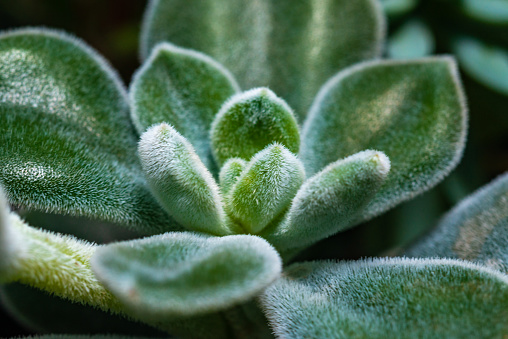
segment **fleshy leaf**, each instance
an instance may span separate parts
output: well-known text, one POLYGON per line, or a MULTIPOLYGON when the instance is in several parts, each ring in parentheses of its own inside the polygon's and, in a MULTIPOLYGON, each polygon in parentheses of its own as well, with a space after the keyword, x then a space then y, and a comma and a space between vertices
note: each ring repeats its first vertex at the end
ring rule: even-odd
POLYGON ((238 92, 239 88, 229 72, 211 58, 201 53, 177 47, 167 43, 161 43, 152 52, 150 57, 135 75, 130 90, 130 96, 132 104, 132 118, 140 135, 151 125, 164 122, 170 124, 186 138, 190 141, 203 162, 208 168, 212 168, 213 161, 210 148, 209 129, 214 117, 224 102, 232 95, 238 92))
POLYGON ((390 161, 383 153, 369 150, 358 153, 347 158, 330 164, 320 172, 307 180, 301 187, 293 201, 285 219, 273 229, 268 229, 260 235, 264 237, 280 251, 285 251, 304 247, 348 228, 357 216, 371 200, 384 182, 390 169, 390 161))
POLYGON ((279 276, 281 269, 281 261, 276 251, 264 240, 255 236, 241 235, 215 237, 191 233, 172 232, 144 239, 113 244, 100 248, 92 260, 92 267, 101 281, 137 317, 162 322, 175 317, 210 313, 246 301, 257 294, 270 283, 279 276))
POLYGON ((428 56, 434 52, 435 42, 432 33, 424 22, 417 20, 413 20, 406 23, 395 32, 388 40, 387 53, 390 58, 395 59, 414 59, 428 56))
POLYGON ((454 61, 447 57, 434 57, 412 61, 376 61, 355 66, 340 73, 324 85, 313 105, 309 116, 303 127, 301 157, 308 175, 314 174, 329 163, 366 149, 374 149, 384 152, 391 161, 390 174, 382 187, 368 206, 359 220, 370 218, 432 187, 455 167, 462 155, 466 135, 467 117, 464 96, 454 61))
POLYGON ((472 38, 460 38, 453 42, 453 50, 457 57, 461 65, 468 74, 481 83, 503 94, 508 95, 508 51, 502 48, 488 45, 472 38))
POLYGON ((232 188, 227 197, 227 210, 234 220, 238 222, 247 233, 256 234, 262 230, 289 205, 305 178, 303 165, 294 154, 281 145, 275 144, 268 147, 255 155, 232 188))
POLYGON ((226 225, 227 221, 219 188, 212 175, 206 168, 195 152, 192 146, 185 138, 169 125, 163 123, 149 128, 142 136, 139 145, 139 156, 149 185, 154 195, 167 212, 188 229, 219 235, 232 234, 226 225))
POLYGON ((436 228, 424 239, 408 250, 406 254, 413 257, 436 257, 457 258, 477 262, 483 265, 508 273, 508 174, 506 174, 485 186, 461 202, 444 217, 436 228))
POLYGON ((407 13, 414 9, 418 3, 418 0, 381 0, 382 7, 389 18, 398 17, 407 13))
POLYGON ((226 162, 221 169, 219 177, 220 187, 222 193, 225 197, 229 191, 238 180, 238 179, 246 167, 248 163, 242 159, 238 158, 229 158, 226 162))
POLYGON ((330 262, 311 262, 294 264, 284 271, 284 276, 266 289, 261 299, 275 335, 282 338, 440 338, 502 338, 508 331, 508 276, 477 265, 456 260, 434 259, 430 260, 393 258, 336 263, 330 262))
POLYGON ((146 58, 153 46, 162 41, 169 41, 178 45, 198 50, 210 55, 231 70, 244 89, 266 86, 288 101, 300 117, 305 115, 310 104, 322 83, 339 70, 360 61, 380 56, 385 32, 385 20, 380 5, 375 0, 329 0, 323 1, 303 0, 296 2, 292 0, 278 0, 244 1, 230 0, 218 1, 182 0, 164 1, 156 0, 149 3, 145 14, 141 37, 141 55, 146 58))
POLYGON ((493 24, 508 24, 508 2, 505 0, 461 0, 462 10, 469 16, 477 20, 493 24))
POLYGON ((164 230, 181 229, 161 209, 146 187, 136 155, 137 136, 129 121, 129 113, 125 91, 117 75, 97 53, 75 38, 50 30, 24 29, 0 35, 0 152, 0 180, 11 203, 26 206, 33 209, 83 216, 134 226, 147 233, 156 233, 164 230))
POLYGON ((215 118, 211 128, 212 150, 217 163, 222 164, 229 158, 238 157, 248 161, 255 154, 274 142, 280 143, 294 153, 298 153, 300 142, 300 137, 297 122, 291 109, 286 103, 267 88, 257 88, 234 96, 224 104, 215 118))

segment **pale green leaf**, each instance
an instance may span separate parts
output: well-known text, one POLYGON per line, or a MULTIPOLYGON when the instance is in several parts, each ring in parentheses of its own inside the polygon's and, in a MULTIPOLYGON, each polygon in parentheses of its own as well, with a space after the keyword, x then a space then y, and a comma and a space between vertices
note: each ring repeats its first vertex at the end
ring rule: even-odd
POLYGON ((229 158, 237 157, 248 161, 255 154, 274 142, 281 144, 294 153, 299 153, 300 139, 298 125, 292 110, 286 103, 267 88, 258 88, 235 95, 223 105, 212 124, 211 131, 212 151, 217 162, 221 165, 229 158))
POLYGON ((226 199, 227 209, 232 218, 248 233, 256 234, 263 230, 267 225, 286 209, 305 179, 303 164, 297 159, 295 155, 281 145, 277 144, 267 147, 254 156, 231 189, 226 199))
POLYGON ((483 22, 494 24, 508 24, 508 1, 504 0, 461 0, 461 6, 466 15, 483 22))
POLYGON ((454 61, 447 57, 435 57, 412 61, 378 61, 361 64, 343 71, 324 85, 313 105, 309 116, 302 130, 301 158, 309 175, 316 173, 329 163, 366 149, 374 149, 384 152, 391 160, 391 171, 385 183, 368 206, 360 219, 368 219, 428 189, 437 183, 455 167, 462 155, 466 135, 467 117, 464 96, 454 61))
POLYGON ((406 14, 415 8, 418 3, 418 0, 381 0, 382 7, 386 14, 391 18, 400 16, 406 14))
POLYGON ((391 338, 424 338, 428 339, 457 338, 502 338, 508 334, 508 276, 481 266, 456 260, 436 259, 405 259, 393 258, 356 261, 352 262, 312 262, 295 264, 286 269, 283 277, 266 289, 261 300, 273 329, 277 337, 289 339, 298 338, 360 338, 378 339, 391 338))
POLYGON ((480 263, 508 274, 508 174, 505 174, 479 190, 462 201, 444 217, 436 228, 426 237, 407 251, 405 255, 417 257, 442 257, 463 259, 480 263))
POLYGON ((130 91, 130 97, 132 104, 132 118, 140 135, 151 125, 164 122, 170 124, 187 139, 191 142, 203 162, 208 168, 212 168, 213 162, 210 148, 209 133, 210 126, 215 116, 224 102, 239 90, 238 86, 228 71, 212 59, 205 55, 191 50, 183 49, 167 43, 160 43, 152 52, 151 56, 134 76, 130 91))
POLYGON ((500 47, 492 46, 471 38, 461 38, 455 40, 452 46, 455 54, 456 54, 461 66, 466 73, 481 83, 503 94, 508 95, 508 51, 500 47))
POLYGON ((126 93, 117 75, 100 55, 77 39, 58 32, 44 29, 26 29, 0 34, 0 180, 11 203, 26 206, 33 209, 90 217, 134 226, 148 233, 179 228, 160 208, 146 186, 136 156, 137 136, 130 123, 126 93))
POLYGON ((230 190, 237 181, 247 165, 247 162, 242 159, 238 158, 229 158, 223 166, 220 171, 219 178, 220 188, 223 195, 225 196, 230 190))
POLYGON ((190 143, 173 128, 165 123, 153 126, 142 135, 139 145, 139 155, 147 181, 154 195, 166 211, 187 229, 219 235, 232 234, 227 225, 227 218, 225 213, 219 188, 212 175, 203 164, 190 143))
POLYGON ((431 31, 425 23, 419 20, 411 20, 398 29, 388 40, 387 49, 388 58, 396 59, 414 59, 424 57, 430 55, 434 52, 435 42, 431 31))
POLYGON ((101 334, 95 335, 79 335, 59 334, 50 334, 46 335, 39 335, 27 337, 19 337, 19 339, 148 339, 149 337, 130 336, 120 335, 108 335, 110 334, 102 335, 101 334))
POLYGON ((92 267, 103 284, 137 317, 162 323, 178 316, 204 314, 224 309, 252 298, 279 276, 281 269, 281 261, 276 251, 264 240, 255 236, 239 235, 220 237, 205 236, 201 234, 172 232, 144 239, 112 244, 98 249, 92 260, 92 267))
POLYGON ((272 229, 268 229, 260 235, 264 237, 280 251, 285 251, 305 247, 345 229, 351 226, 357 216, 371 200, 384 182, 390 169, 390 162, 383 152, 370 151, 364 151, 333 163, 328 166, 320 172, 307 180, 297 193, 285 218, 281 223, 272 229))
POLYGON ((339 70, 360 61, 380 56, 385 32, 385 23, 381 7, 376 0, 299 0, 267 0, 251 1, 225 0, 221 1, 181 0, 166 1, 152 0, 146 10, 141 36, 141 55, 146 58, 153 46, 162 41, 169 41, 178 45, 198 50, 210 55, 231 70, 245 89, 262 86, 268 86, 295 108, 298 116, 303 117, 322 83, 339 70))

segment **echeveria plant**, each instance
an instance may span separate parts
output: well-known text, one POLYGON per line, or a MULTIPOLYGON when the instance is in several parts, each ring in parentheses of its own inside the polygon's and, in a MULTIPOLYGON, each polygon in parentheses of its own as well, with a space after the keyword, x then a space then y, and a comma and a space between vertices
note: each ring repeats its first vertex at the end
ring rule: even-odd
MULTIPOLYGON (((397 258, 381 258, 346 261, 293 262, 297 253, 321 240, 370 219, 436 185, 456 166, 464 149, 467 120, 465 100, 454 59, 448 56, 392 61, 378 59, 384 44, 384 18, 379 4, 373 0, 295 1, 151 1, 146 12, 141 42, 142 67, 135 73, 128 92, 107 62, 84 43, 61 32, 45 29, 21 29, 0 35, 0 179, 3 189, 0 211, 0 282, 20 282, 63 298, 128 318, 127 329, 133 320, 183 338, 382 338, 505 337, 508 333, 508 181, 506 175, 472 196, 453 210, 428 237, 397 258), (128 227, 139 234, 139 239, 97 244, 30 226, 6 206, 85 217, 128 227)), ((44 312, 35 316, 12 303, 18 296, 5 285, 2 299, 23 318, 45 318, 44 312)), ((157 336, 161 333, 138 328, 136 333, 157 336)), ((107 327, 104 332, 126 334, 107 327)))

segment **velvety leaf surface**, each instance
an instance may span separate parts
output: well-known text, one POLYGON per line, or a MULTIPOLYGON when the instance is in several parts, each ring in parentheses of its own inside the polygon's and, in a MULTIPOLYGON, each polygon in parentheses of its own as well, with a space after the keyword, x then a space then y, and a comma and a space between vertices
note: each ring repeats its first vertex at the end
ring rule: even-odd
POLYGON ((442 257, 463 259, 480 263, 508 274, 508 174, 505 174, 479 190, 462 201, 443 218, 439 224, 429 235, 407 251, 406 255, 416 257, 442 257))
POLYGON ((314 103, 302 131, 302 145, 300 155, 309 176, 316 173, 329 163, 366 149, 373 149, 384 152, 391 160, 391 171, 383 186, 366 208, 361 219, 367 219, 379 214, 400 202, 408 199, 433 186, 454 168, 461 157, 465 142, 467 119, 464 98, 454 61, 446 56, 410 61, 377 61, 357 65, 340 73, 324 85, 314 103))
POLYGON ((221 169, 219 176, 220 189, 223 195, 226 195, 237 181, 240 176, 246 167, 248 163, 242 159, 238 158, 229 158, 226 162, 221 169))
POLYGON ((469 16, 478 20, 494 24, 508 24, 508 2, 505 0, 462 0, 461 3, 463 11, 469 16))
POLYGON ((472 38, 462 38, 456 40, 453 45, 453 50, 460 62, 462 67, 468 74, 481 83, 503 94, 508 95, 508 50, 499 47, 488 45, 472 38))
POLYGON ((223 105, 212 124, 211 131, 212 151, 217 162, 221 165, 229 158, 238 157, 248 161, 255 154, 274 142, 280 143, 294 153, 298 153, 300 142, 300 137, 298 125, 292 110, 286 103, 267 88, 258 88, 235 95, 223 105))
POLYGON ((280 275, 281 261, 276 251, 265 241, 258 237, 243 235, 220 237, 212 237, 191 233, 170 232, 166 234, 138 240, 107 245, 97 251, 92 263, 93 269, 101 281, 137 317, 162 323, 175 317, 202 314, 224 309, 250 299, 280 275))
POLYGON ((303 164, 297 159, 295 155, 281 145, 275 144, 266 148, 255 155, 242 173, 226 198, 227 210, 234 220, 238 222, 247 233, 256 234, 263 230, 274 218, 286 209, 305 179, 303 164))
POLYGON ((311 262, 294 264, 286 269, 283 277, 266 289, 261 300, 276 336, 283 338, 453 338, 502 338, 508 334, 508 276, 484 267, 461 261, 440 259, 424 260, 394 258, 367 260, 352 262, 311 262))
POLYGON ((26 29, 3 34, 0 38, 0 179, 11 203, 27 206, 34 209, 77 215, 81 215, 134 226, 150 234, 176 228, 176 224, 161 210, 145 185, 136 156, 136 134, 130 123, 126 94, 117 75, 97 53, 73 37, 49 30, 26 29))
POLYGON ((370 151, 364 151, 333 163, 306 181, 299 190, 292 202, 291 206, 283 221, 273 228, 265 231, 261 235, 282 252, 311 245, 313 243, 348 228, 357 216, 371 200, 384 182, 390 169, 390 162, 383 152, 370 151))
POLYGON ((209 129, 214 117, 222 105, 228 98, 239 90, 238 86, 228 71, 212 59, 198 52, 177 47, 167 43, 161 43, 152 52, 150 57, 135 75, 130 90, 130 97, 132 104, 132 117, 138 131, 141 135, 146 129, 154 124, 165 122, 171 125, 194 145, 197 153, 208 168, 212 168, 213 162, 210 148, 209 129))
POLYGON ((163 40, 207 53, 230 69, 245 89, 261 86, 268 86, 295 108, 298 116, 303 117, 322 83, 339 70, 357 62, 379 56, 383 42, 385 26, 382 10, 375 0, 305 0, 296 2, 291 0, 270 0, 250 1, 227 0, 221 1, 178 0, 174 1, 150 1, 145 14, 141 37, 141 55, 146 58, 153 47, 163 40))
POLYGON ((418 0, 380 0, 383 9, 387 15, 391 18, 400 16, 405 14, 411 11, 418 4, 418 0))
POLYGON ((194 230, 219 235, 232 234, 227 225, 226 215, 223 206, 219 188, 212 175, 203 164, 189 142, 173 128, 165 123, 153 126, 142 135, 139 145, 139 155, 147 181, 154 195, 166 211, 184 226, 190 230, 194 230))
POLYGON ((388 40, 387 51, 388 57, 395 59, 414 59, 428 56, 434 52, 435 42, 432 33, 424 22, 417 20, 413 20, 406 23, 395 32, 388 40))

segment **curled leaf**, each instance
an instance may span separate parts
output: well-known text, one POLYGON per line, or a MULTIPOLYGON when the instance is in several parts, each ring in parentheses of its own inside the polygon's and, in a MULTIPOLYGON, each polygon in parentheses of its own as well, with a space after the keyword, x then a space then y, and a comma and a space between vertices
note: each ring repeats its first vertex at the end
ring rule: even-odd
POLYGON ((130 96, 132 104, 132 118, 140 135, 150 126, 164 122, 170 124, 192 144, 203 162, 208 168, 212 168, 213 162, 210 148, 209 129, 214 117, 226 100, 240 89, 228 71, 211 58, 201 53, 177 47, 168 43, 161 43, 155 47, 149 58, 134 76, 130 91, 130 96))
POLYGON ((286 269, 283 277, 267 288, 261 298, 262 303, 276 336, 283 338, 434 338, 502 338, 508 331, 508 277, 504 274, 473 264, 455 260, 437 259, 428 260, 420 259, 393 258, 385 259, 364 260, 353 262, 311 262, 294 264, 286 269))
POLYGON ((384 182, 390 169, 390 161, 383 153, 369 150, 361 152, 331 164, 305 182, 298 191, 284 220, 272 229, 268 229, 261 234, 280 251, 285 251, 306 246, 350 227, 358 215, 372 199, 384 182))
POLYGON ((508 174, 505 174, 479 190, 462 201, 443 218, 435 229, 425 238, 421 240, 406 252, 406 255, 414 257, 441 257, 462 259, 476 262, 508 274, 508 174))
POLYGON ((357 65, 340 73, 323 86, 302 129, 302 144, 300 156, 309 175, 316 173, 329 163, 366 149, 375 149, 383 152, 389 157, 391 164, 390 175, 358 221, 371 218, 403 201, 411 198, 436 184, 455 167, 462 155, 466 136, 467 116, 464 96, 454 60, 445 56, 407 61, 377 61, 357 65))
POLYGON ((223 105, 212 124, 211 131, 212 148, 216 161, 222 165, 227 159, 237 157, 248 161, 255 154, 274 142, 281 144, 294 153, 298 153, 300 142, 300 138, 298 126, 292 110, 286 103, 267 88, 258 88, 233 96, 223 105))
POLYGON ((302 183, 305 177, 303 166, 294 154, 281 145, 275 144, 266 148, 254 156, 231 189, 227 197, 228 211, 234 220, 238 222, 248 233, 257 234, 262 230, 289 205, 302 183))
POLYGON ((231 233, 226 224, 227 222, 222 203, 222 198, 217 184, 211 174, 200 160, 190 143, 172 127, 164 123, 149 128, 142 136, 139 145, 139 156, 149 185, 154 195, 167 212, 188 229, 219 235, 229 234, 231 233))
POLYGON ((99 279, 136 317, 161 322, 179 317, 210 313, 246 301, 254 296, 279 276, 281 269, 281 261, 276 251, 264 240, 254 236, 240 235, 220 237, 213 237, 191 233, 170 232, 166 234, 138 240, 108 245, 99 249, 93 259, 92 266, 99 279))

